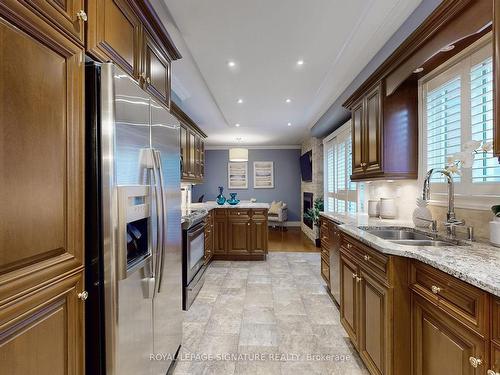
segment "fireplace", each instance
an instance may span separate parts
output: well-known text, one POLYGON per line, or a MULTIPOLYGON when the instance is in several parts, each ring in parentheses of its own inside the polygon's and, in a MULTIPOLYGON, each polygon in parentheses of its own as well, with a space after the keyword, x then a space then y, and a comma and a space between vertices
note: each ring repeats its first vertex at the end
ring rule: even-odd
MULTIPOLYGON (((303 195, 303 214, 310 210, 309 209, 313 208, 313 193, 308 192, 304 192, 303 195)), ((303 223, 307 225, 308 227, 312 229, 313 228, 313 224, 312 220, 308 219, 307 219, 303 216, 303 223)))

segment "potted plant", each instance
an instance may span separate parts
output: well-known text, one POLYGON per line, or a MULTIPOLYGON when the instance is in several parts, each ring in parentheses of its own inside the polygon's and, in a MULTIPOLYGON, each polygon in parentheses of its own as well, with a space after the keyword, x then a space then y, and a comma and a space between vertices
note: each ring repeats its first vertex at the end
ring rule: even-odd
POLYGON ((304 219, 309 221, 313 223, 313 229, 315 236, 315 243, 316 247, 320 247, 321 243, 319 235, 319 228, 320 212, 324 212, 324 203, 323 198, 316 198, 313 203, 313 207, 307 210, 304 214, 304 219))

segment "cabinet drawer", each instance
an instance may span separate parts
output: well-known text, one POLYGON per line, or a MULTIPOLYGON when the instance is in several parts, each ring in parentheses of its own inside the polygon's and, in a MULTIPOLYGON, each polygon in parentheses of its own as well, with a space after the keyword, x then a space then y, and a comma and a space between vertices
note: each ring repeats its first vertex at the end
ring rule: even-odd
POLYGON ((228 215, 230 218, 234 218, 249 219, 250 215, 250 209, 228 209, 228 215))
POLYGON ((323 257, 328 264, 329 262, 329 258, 330 254, 329 249, 323 246, 321 246, 321 253, 322 259, 323 257))
POLYGON ((267 220, 267 209, 252 209, 251 212, 252 212, 252 216, 254 219, 261 220, 267 220))
POLYGON ((222 208, 218 208, 214 210, 215 212, 214 216, 217 217, 226 217, 227 215, 227 210, 222 208))
POLYGON ((329 222, 326 220, 322 220, 320 228, 320 237, 322 246, 329 247, 330 239, 329 222))
POLYGON ((351 238, 346 235, 341 235, 341 248, 346 252, 356 259, 360 260, 360 264, 365 268, 378 274, 385 279, 387 278, 387 272, 388 262, 389 258, 381 253, 366 246, 351 238))
POLYGON ((450 275, 422 263, 414 261, 411 266, 411 288, 431 302, 437 305, 447 313, 476 331, 483 334, 487 334, 489 310, 487 293, 450 275))
POLYGON ((328 284, 330 280, 330 271, 329 264, 325 261, 323 257, 321 259, 321 274, 324 279, 328 284))
MULTIPOLYGON (((496 297, 496 298, 492 299, 492 340, 495 341, 498 346, 500 346, 500 298, 496 297)), ((499 360, 500 362, 500 357, 499 360)))

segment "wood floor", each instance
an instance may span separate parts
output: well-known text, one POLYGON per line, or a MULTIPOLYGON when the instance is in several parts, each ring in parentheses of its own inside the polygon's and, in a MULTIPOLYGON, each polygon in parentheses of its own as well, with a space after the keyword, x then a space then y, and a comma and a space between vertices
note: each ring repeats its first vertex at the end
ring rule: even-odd
POLYGON ((268 252, 320 252, 320 248, 316 248, 314 243, 303 233, 300 227, 290 227, 283 231, 278 228, 275 229, 271 227, 269 229, 269 235, 268 252))

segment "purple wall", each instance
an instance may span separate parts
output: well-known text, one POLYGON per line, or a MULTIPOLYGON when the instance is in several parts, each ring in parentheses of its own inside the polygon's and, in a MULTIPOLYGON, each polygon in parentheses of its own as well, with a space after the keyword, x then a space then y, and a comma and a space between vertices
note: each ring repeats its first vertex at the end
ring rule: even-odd
MULTIPOLYGON (((268 202, 281 200, 288 204, 288 221, 301 221, 301 180, 299 159, 300 155, 300 149, 249 149, 248 174, 248 189, 241 189, 231 190, 231 192, 237 192, 238 199, 248 200, 252 198, 256 198, 258 202, 268 202), (272 189, 253 189, 253 161, 274 161, 274 183, 275 187, 272 189)), ((224 195, 229 198, 227 168, 229 160, 229 150, 205 150, 205 174, 204 183, 193 187, 192 192, 192 201, 196 203, 201 195, 205 194, 204 200, 214 200, 218 194, 218 186, 224 186, 224 195)))

